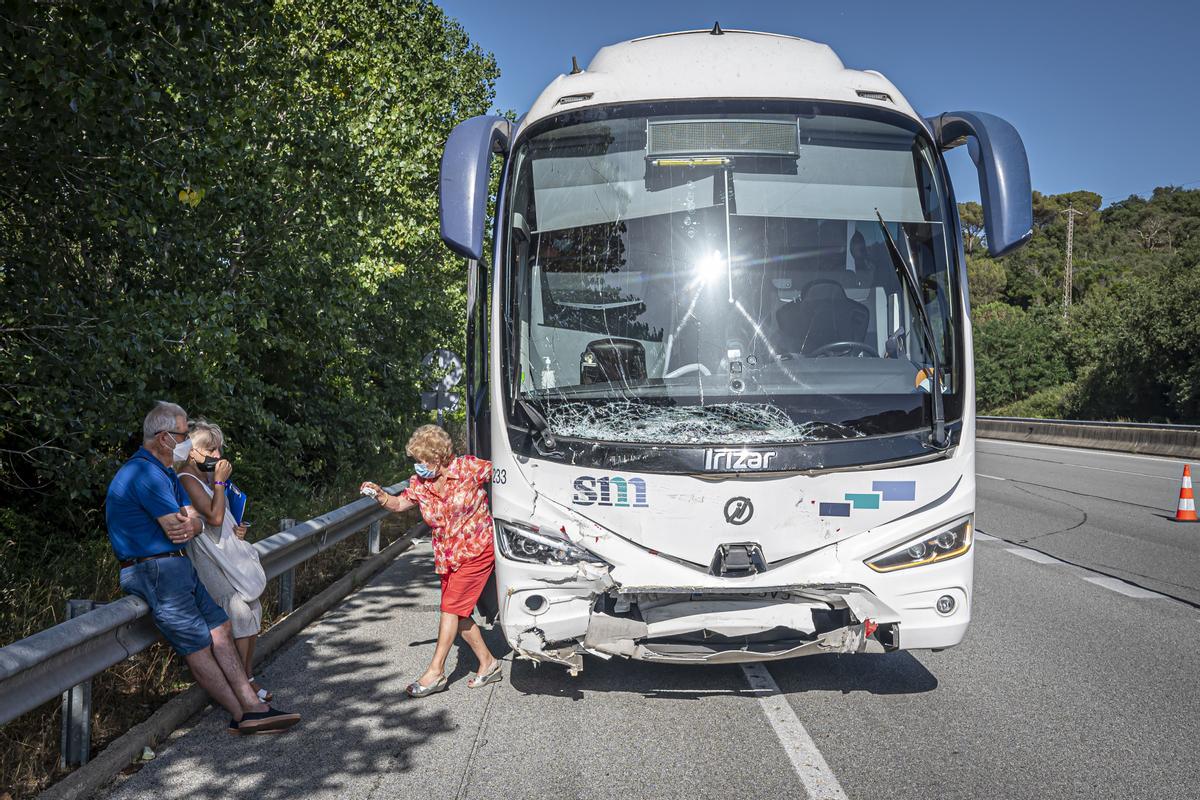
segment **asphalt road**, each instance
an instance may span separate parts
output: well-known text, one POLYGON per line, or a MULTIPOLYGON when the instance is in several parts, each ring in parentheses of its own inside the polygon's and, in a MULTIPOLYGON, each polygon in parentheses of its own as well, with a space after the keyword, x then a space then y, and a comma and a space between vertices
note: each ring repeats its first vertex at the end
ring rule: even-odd
POLYGON ((1184 461, 1173 459, 1010 442, 980 440, 977 449, 977 523, 982 531, 1200 606, 1200 523, 1181 524, 1174 521, 1184 461))
POLYGON ((978 544, 974 622, 965 642, 952 650, 867 656, 818 656, 770 665, 765 675, 780 693, 756 691, 741 667, 684 668, 590 659, 577 679, 554 667, 507 664, 505 682, 473 692, 463 680, 474 665, 468 651, 452 653, 451 691, 417 702, 403 698, 402 687, 420 671, 432 648, 438 593, 427 548, 405 555, 362 591, 305 631, 268 666, 262 678, 288 706, 307 715, 301 726, 283 735, 240 738, 224 734, 224 717, 211 711, 177 734, 154 761, 110 791, 112 798, 443 798, 805 798, 803 773, 816 762, 833 782, 819 785, 817 795, 832 798, 1200 798, 1200 692, 1197 688, 1200 610, 1170 598, 1004 541, 1023 539, 1042 550, 1196 600, 1199 526, 1173 526, 1155 516, 1175 508, 1177 462, 980 442, 979 491, 978 529, 986 534, 978 544))

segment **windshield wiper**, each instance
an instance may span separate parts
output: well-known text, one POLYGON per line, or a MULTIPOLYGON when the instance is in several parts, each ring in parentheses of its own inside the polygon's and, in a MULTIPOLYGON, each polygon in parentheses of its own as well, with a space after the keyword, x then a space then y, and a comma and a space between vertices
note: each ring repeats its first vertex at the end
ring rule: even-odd
POLYGON ((919 319, 926 344, 926 349, 932 365, 932 374, 930 382, 930 392, 932 400, 933 418, 931 444, 938 449, 947 447, 943 399, 941 388, 941 373, 935 339, 933 326, 920 295, 920 289, 915 271, 899 250, 880 213, 876 210, 876 216, 885 238, 889 255, 895 269, 909 293, 919 319))
POLYGON ((533 425, 533 430, 543 446, 547 451, 556 447, 556 441, 545 417, 528 401, 522 397, 519 388, 515 394, 515 399, 533 425))

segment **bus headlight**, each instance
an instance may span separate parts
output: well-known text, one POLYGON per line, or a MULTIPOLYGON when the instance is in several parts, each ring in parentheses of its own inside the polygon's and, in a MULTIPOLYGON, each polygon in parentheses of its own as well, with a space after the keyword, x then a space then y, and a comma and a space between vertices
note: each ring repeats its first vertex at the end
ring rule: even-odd
POLYGON ((934 563, 954 558, 967 552, 971 547, 973 528, 973 517, 966 517, 953 523, 948 527, 935 529, 868 559, 864 563, 876 572, 887 572, 934 563))
POLYGON ((503 555, 508 559, 530 563, 572 565, 582 561, 607 566, 607 563, 589 551, 571 542, 556 532, 546 532, 497 520, 498 541, 503 555))

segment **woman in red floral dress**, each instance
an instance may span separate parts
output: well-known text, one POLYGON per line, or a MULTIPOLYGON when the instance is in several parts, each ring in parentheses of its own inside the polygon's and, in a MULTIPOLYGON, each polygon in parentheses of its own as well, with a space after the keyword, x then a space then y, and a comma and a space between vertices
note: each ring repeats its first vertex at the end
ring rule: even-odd
POLYGON ((461 635, 479 660, 479 669, 468 682, 469 688, 477 688, 502 679, 501 664, 489 651, 471 614, 494 567, 493 524, 488 503, 487 488, 492 472, 491 462, 468 455, 455 457, 450 436, 437 425, 425 425, 415 430, 405 450, 416 463, 416 472, 403 492, 395 496, 387 495, 376 483, 364 482, 360 488, 374 490, 377 502, 389 511, 399 512, 418 506, 425 521, 431 528, 436 571, 441 579, 441 615, 436 647, 432 661, 423 675, 407 687, 406 692, 412 697, 422 697, 447 689, 445 662, 456 635, 461 635))

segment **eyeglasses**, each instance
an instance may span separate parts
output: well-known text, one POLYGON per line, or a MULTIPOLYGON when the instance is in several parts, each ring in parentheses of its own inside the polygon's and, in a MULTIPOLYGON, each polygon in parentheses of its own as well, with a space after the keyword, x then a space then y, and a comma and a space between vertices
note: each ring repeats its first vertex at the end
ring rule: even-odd
POLYGON ((174 436, 181 436, 186 438, 189 434, 189 431, 179 432, 165 429, 155 432, 158 433, 168 433, 174 436))

